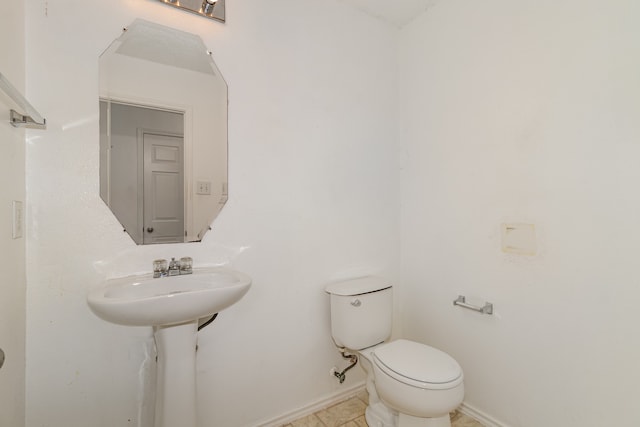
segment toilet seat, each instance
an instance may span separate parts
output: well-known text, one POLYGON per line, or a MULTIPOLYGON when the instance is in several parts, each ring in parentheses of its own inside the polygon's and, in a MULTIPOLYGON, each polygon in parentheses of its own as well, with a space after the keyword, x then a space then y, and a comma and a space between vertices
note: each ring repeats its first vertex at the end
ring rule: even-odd
POLYGON ((373 360, 377 367, 386 374, 398 381, 411 386, 419 388, 435 390, 449 389, 458 386, 463 380, 462 369, 456 361, 445 352, 423 344, 407 340, 400 339, 377 347, 373 352, 373 360))

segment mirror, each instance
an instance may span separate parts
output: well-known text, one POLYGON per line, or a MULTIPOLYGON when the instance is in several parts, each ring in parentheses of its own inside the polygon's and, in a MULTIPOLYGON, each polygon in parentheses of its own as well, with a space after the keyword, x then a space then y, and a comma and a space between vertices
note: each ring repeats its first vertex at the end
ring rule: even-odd
POLYGON ((137 244, 173 243, 200 241, 227 200, 227 85, 200 37, 143 20, 136 20, 106 50, 99 58, 100 104, 100 195, 127 232, 137 244))

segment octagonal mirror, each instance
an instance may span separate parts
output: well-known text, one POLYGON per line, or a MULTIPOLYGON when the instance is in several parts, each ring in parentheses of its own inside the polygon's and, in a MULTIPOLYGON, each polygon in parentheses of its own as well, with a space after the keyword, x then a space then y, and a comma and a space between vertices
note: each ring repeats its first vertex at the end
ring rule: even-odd
POLYGON ((101 197, 136 244, 175 243, 201 241, 227 200, 227 84, 199 36, 142 20, 135 20, 105 51, 99 58, 100 82, 100 193, 101 197))

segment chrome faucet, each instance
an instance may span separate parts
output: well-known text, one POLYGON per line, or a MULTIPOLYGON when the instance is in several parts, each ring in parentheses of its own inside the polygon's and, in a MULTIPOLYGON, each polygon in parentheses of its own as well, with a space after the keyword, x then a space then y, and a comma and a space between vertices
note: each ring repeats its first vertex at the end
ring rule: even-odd
POLYGON ((158 259, 153 261, 153 277, 156 278, 171 276, 190 274, 192 273, 192 266, 193 262, 191 257, 184 257, 178 260, 172 257, 170 262, 168 263, 166 259, 158 259))

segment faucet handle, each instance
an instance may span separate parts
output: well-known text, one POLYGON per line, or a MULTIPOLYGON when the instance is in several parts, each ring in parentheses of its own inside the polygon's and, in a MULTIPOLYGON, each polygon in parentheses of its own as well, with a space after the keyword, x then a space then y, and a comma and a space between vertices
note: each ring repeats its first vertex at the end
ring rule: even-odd
POLYGON ((191 274, 192 272, 193 261, 191 257, 182 257, 180 260, 180 274, 191 274))
POLYGON ((167 260, 165 259, 157 259, 153 261, 153 277, 156 278, 162 277, 167 275, 167 260))

